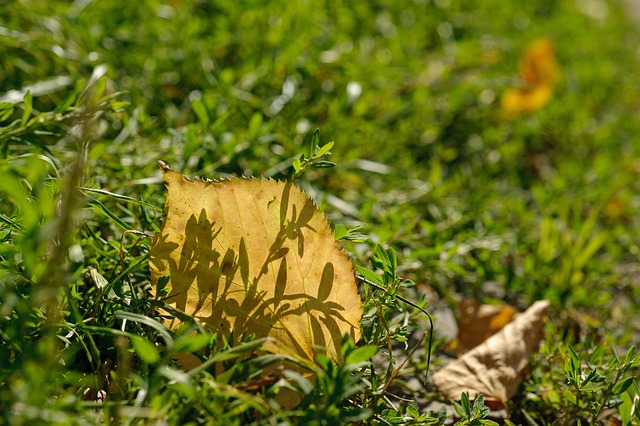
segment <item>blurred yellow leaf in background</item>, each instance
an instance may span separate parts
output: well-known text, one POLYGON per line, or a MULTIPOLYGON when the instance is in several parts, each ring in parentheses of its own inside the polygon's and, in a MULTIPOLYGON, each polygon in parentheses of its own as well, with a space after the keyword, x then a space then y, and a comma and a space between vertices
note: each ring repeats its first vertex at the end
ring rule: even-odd
POLYGON ((519 66, 519 76, 523 83, 522 87, 508 88, 504 93, 501 100, 501 107, 508 117, 513 117, 525 112, 531 112, 540 109, 550 101, 553 95, 554 89, 560 75, 560 69, 556 57, 554 43, 550 40, 545 38, 536 40, 527 46, 520 59, 519 66))

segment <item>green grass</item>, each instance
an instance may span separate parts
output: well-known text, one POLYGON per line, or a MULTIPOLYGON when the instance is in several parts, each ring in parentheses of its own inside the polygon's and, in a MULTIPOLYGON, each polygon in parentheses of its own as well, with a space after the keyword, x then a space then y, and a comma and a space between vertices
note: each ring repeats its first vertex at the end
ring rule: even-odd
MULTIPOLYGON (((523 4, 493 0, 334 2, 147 0, 142 2, 17 0, 0 6, 0 133, 0 416, 8 424, 176 423, 264 424, 362 421, 366 424, 438 423, 438 414, 426 414, 424 401, 441 401, 426 371, 439 368, 441 351, 437 345, 429 365, 422 333, 429 334, 422 312, 396 297, 396 293, 429 311, 431 287, 442 301, 471 296, 489 302, 505 301, 521 309, 544 297, 552 302, 548 337, 509 409, 515 424, 571 424, 603 421, 606 415, 628 417, 638 392, 636 360, 622 356, 639 338, 640 263, 640 104, 637 48, 640 34, 620 2, 599 0, 584 2, 544 0, 523 4), (335 225, 354 226, 368 238, 343 243, 357 266, 385 270, 386 294, 362 284, 368 344, 379 346, 382 355, 406 342, 421 347, 396 376, 393 362, 381 367, 354 355, 354 342, 345 341, 340 363, 318 362, 315 384, 295 376, 288 384, 304 397, 301 406, 287 413, 270 406, 281 383, 262 383, 260 390, 247 386, 274 358, 248 356, 259 343, 246 336, 227 336, 223 351, 215 352, 217 336, 164 329, 149 293, 148 252, 163 215, 164 193, 157 159, 188 175, 215 178, 244 175, 290 179, 293 161, 307 152, 314 128, 321 128, 321 144, 332 141, 333 170, 309 168, 298 180, 335 225), (543 36, 554 40, 562 75, 548 106, 507 121, 500 112, 500 95, 517 81, 519 55, 528 43, 543 36), (229 373, 218 375, 215 368, 186 373, 174 366, 170 357, 181 348, 204 351, 229 373), (398 399, 410 374, 421 380, 421 390, 409 394, 409 401, 398 399), (598 385, 573 380, 595 369, 598 385)), ((467 400, 467 417, 486 414, 467 400)))

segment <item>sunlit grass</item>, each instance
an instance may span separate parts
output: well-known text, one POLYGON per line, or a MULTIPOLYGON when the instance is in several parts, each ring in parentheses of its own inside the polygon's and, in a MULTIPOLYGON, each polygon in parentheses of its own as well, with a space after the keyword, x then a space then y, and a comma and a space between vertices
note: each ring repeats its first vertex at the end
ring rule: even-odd
MULTIPOLYGON (((545 390, 567 380, 564 364, 572 347, 601 370, 611 391, 626 380, 612 373, 619 366, 612 352, 594 349, 599 341, 624 350, 637 339, 639 227, 640 119, 637 26, 617 1, 541 1, 524 4, 499 1, 314 2, 161 0, 92 2, 19 0, 0 5, 0 364, 0 414, 10 423, 182 422, 215 418, 238 424, 281 420, 302 423, 329 413, 344 421, 357 415, 372 423, 424 415, 393 395, 375 396, 377 390, 390 387, 391 368, 381 375, 367 369, 360 392, 331 400, 323 390, 353 373, 347 364, 318 376, 318 387, 297 378, 292 386, 307 396, 301 410, 283 414, 269 404, 277 386, 269 379, 251 383, 273 359, 244 357, 254 349, 249 335, 224 336, 230 356, 216 368, 189 374, 174 367, 172 344, 216 357, 216 337, 201 332, 196 324, 180 333, 164 329, 149 296, 148 249, 163 220, 164 189, 156 162, 162 160, 188 175, 215 178, 246 175, 298 180, 334 224, 362 233, 343 245, 359 267, 368 268, 377 243, 397 254, 397 289, 416 303, 426 307, 432 294, 450 303, 460 297, 507 302, 521 310, 542 297, 551 300, 553 328, 563 338, 542 348, 549 358, 534 358, 533 373, 510 407, 515 419, 533 418, 541 424, 581 412, 561 404, 545 390), (551 77, 542 82, 528 77, 523 52, 537 40, 548 40, 554 51, 551 77), (316 127, 329 142, 335 169, 307 169, 303 160, 316 127), (517 109, 505 114, 505 97, 532 93, 534 86, 546 91, 516 99, 517 109)), ((376 305, 390 323, 375 332, 383 349, 409 335, 419 322, 420 313, 397 299, 363 288, 369 307, 376 305)), ((415 403, 440 399, 428 377, 419 376, 423 384, 415 403)), ((638 388, 630 382, 621 399, 628 414, 638 388)), ((605 392, 589 398, 573 387, 576 402, 604 401, 605 392)), ((417 354, 410 367, 426 372, 426 359, 417 354)), ((584 422, 605 410, 584 406, 584 422)), ((354 350, 352 342, 344 342, 345 357, 354 350)))

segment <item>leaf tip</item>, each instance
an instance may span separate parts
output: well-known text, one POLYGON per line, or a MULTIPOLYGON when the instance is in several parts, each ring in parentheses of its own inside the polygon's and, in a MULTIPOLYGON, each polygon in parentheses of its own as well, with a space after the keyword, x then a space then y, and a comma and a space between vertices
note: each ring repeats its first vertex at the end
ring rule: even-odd
POLYGON ((170 170, 170 167, 163 161, 158 159, 157 164, 163 172, 164 173, 170 170))

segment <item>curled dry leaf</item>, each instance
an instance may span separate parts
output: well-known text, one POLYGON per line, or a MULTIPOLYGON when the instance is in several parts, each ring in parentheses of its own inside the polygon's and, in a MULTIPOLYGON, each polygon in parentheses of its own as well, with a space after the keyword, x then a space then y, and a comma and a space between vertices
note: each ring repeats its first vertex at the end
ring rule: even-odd
POLYGON ((525 368, 531 355, 536 351, 542 338, 543 330, 543 324, 549 305, 549 301, 537 301, 525 312, 517 316, 514 320, 484 342, 445 367, 434 375, 433 379, 440 392, 448 399, 459 400, 462 392, 468 392, 471 399, 482 393, 487 401, 496 401, 504 405, 515 393, 520 382, 520 374, 525 368))
MULTIPOLYGON (((212 181, 190 180, 161 163, 167 188, 166 218, 161 231, 157 234, 150 255, 150 266, 154 287, 160 277, 170 275, 168 303, 192 315, 211 331, 228 336, 231 331, 254 333, 258 338, 269 337, 263 349, 275 353, 281 353, 311 360, 320 352, 332 356, 339 350, 343 334, 348 334, 358 340, 362 308, 352 265, 346 254, 338 247, 326 218, 303 192, 292 184, 261 179, 232 179, 218 182, 212 181)), ((175 328, 181 324, 175 318, 170 325, 175 328)))
POLYGON ((512 321, 517 311, 511 306, 506 304, 496 305, 483 304, 474 299, 465 299, 458 304, 459 316, 459 331, 456 345, 453 349, 459 354, 465 353, 482 343, 489 337, 501 329, 507 324, 512 321))

